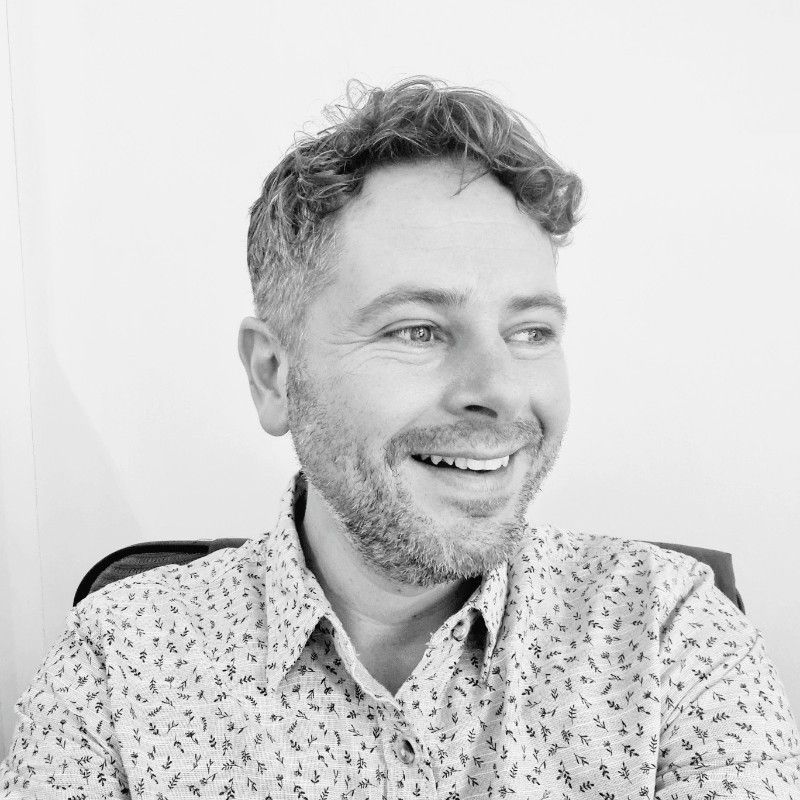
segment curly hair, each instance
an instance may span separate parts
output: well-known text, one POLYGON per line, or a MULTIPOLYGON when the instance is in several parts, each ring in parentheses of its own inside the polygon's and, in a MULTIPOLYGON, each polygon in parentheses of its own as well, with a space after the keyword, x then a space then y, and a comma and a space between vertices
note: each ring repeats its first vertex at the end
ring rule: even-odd
POLYGON ((472 180, 490 172, 511 191, 519 206, 549 234, 553 248, 565 245, 576 220, 582 189, 580 178, 564 169, 537 143, 519 115, 486 92, 472 88, 450 87, 442 81, 416 75, 382 90, 353 80, 348 83, 345 105, 331 105, 323 111, 331 125, 315 135, 302 134, 264 181, 261 195, 251 207, 246 254, 257 316, 268 322, 282 344, 295 351, 301 344, 307 306, 334 277, 331 254, 335 240, 335 212, 359 194, 367 174, 376 167, 402 162, 436 159, 461 159, 462 171, 468 165, 478 168, 472 180))

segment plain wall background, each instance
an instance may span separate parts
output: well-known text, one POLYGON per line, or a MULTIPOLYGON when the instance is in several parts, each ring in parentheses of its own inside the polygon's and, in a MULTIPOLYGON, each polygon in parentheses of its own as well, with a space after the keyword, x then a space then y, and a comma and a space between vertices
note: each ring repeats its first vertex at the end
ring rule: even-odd
POLYGON ((259 427, 236 351, 237 324, 252 308, 244 254, 249 209, 265 177, 302 127, 319 128, 321 106, 341 96, 350 76, 381 86, 416 72, 490 90, 538 125, 551 152, 586 181, 585 218, 560 260, 558 281, 571 309, 566 344, 572 391, 572 419, 560 461, 531 510, 532 520, 620 537, 688 543, 730 551, 749 617, 763 633, 796 712, 800 712, 800 643, 796 578, 800 562, 800 456, 797 413, 800 404, 797 219, 800 212, 800 5, 794 2, 569 3, 375 2, 59 2, 8 0, 8 37, 2 36, 0 162, 2 214, 0 293, 0 757, 5 754, 14 721, 13 705, 63 627, 77 582, 92 564, 114 549, 145 539, 254 536, 270 525, 295 464, 289 438, 271 439, 259 427))

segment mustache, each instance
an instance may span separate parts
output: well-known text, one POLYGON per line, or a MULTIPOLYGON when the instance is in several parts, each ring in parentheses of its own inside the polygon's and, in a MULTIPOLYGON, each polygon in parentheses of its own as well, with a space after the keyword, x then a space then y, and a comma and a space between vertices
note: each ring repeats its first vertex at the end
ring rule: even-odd
POLYGON ((541 425, 535 420, 518 420, 508 423, 489 425, 466 420, 460 420, 451 425, 421 428, 403 432, 392 439, 386 446, 388 462, 393 466, 404 456, 416 453, 426 453, 462 449, 505 449, 515 451, 523 447, 532 445, 538 448, 541 444, 544 435, 541 425))

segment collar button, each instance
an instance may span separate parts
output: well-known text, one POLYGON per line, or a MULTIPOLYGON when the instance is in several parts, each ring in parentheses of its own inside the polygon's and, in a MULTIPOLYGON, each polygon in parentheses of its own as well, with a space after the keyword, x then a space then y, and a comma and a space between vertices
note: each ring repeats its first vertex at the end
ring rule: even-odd
POLYGON ((454 639, 458 641, 463 641, 467 634, 467 625, 466 621, 462 619, 452 628, 451 634, 454 639))

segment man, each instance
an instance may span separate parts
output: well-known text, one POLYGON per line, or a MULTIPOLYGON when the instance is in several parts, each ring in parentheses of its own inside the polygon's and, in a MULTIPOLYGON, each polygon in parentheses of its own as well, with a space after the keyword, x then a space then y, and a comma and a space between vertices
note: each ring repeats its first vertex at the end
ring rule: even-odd
POLYGON ((714 586, 712 570, 688 557, 639 542, 528 527, 524 514, 556 458, 568 422, 569 396, 563 349, 565 309, 557 289, 555 255, 575 222, 581 183, 539 148, 518 117, 484 93, 412 78, 386 90, 369 92, 327 130, 296 145, 268 177, 252 212, 247 253, 258 315, 242 322, 239 348, 261 424, 274 437, 290 432, 303 470, 290 483, 277 524, 264 535, 190 564, 157 569, 96 592, 72 611, 67 628, 18 704, 20 722, 0 779, 2 797, 455 798, 623 798, 800 797, 797 727, 758 630, 714 586))

